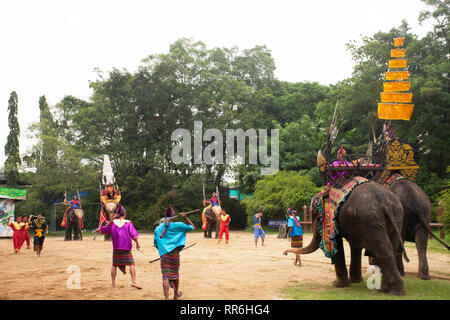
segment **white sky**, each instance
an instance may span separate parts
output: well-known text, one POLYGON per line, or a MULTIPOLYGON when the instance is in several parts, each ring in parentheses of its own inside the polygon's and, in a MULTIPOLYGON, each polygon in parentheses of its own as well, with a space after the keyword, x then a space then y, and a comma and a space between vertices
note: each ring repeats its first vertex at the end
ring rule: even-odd
POLYGON ((431 28, 429 23, 419 27, 417 20, 420 11, 426 8, 420 0, 279 0, 273 1, 233 0, 221 1, 192 0, 138 1, 33 0, 29 1, 1 1, 0 7, 0 168, 5 163, 4 148, 9 131, 7 119, 7 109, 10 93, 15 89, 19 102, 19 121, 21 129, 20 149, 22 157, 33 142, 27 138, 27 127, 39 118, 38 97, 45 95, 50 105, 54 105, 66 95, 73 95, 85 99, 90 97, 89 81, 96 80, 95 67, 107 72, 114 67, 134 72, 148 54, 167 53, 170 45, 180 38, 185 37, 204 42, 208 48, 237 46, 240 50, 252 48, 256 45, 267 45, 271 51, 276 65, 275 75, 278 79, 292 82, 315 81, 324 84, 333 84, 350 76, 354 65, 345 46, 350 40, 359 40, 362 35, 371 36, 379 31, 388 32, 391 28, 400 26, 402 18, 406 20, 414 33, 422 38, 431 28))

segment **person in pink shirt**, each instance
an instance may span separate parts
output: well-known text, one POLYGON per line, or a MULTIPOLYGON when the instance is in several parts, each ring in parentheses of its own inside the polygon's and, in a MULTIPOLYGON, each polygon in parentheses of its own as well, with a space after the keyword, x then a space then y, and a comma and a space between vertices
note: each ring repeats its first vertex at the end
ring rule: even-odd
POLYGON ((111 288, 115 288, 115 280, 117 271, 117 267, 126 275, 126 266, 129 266, 130 270, 132 284, 131 286, 141 290, 143 288, 136 283, 136 273, 134 259, 131 251, 132 247, 132 240, 136 243, 136 247, 139 251, 140 247, 138 239, 138 234, 131 221, 124 219, 126 214, 125 209, 120 203, 119 205, 118 212, 112 221, 110 221, 104 226, 96 230, 97 232, 99 229, 101 234, 111 234, 113 247, 113 258, 111 272, 111 277, 112 281, 111 288))

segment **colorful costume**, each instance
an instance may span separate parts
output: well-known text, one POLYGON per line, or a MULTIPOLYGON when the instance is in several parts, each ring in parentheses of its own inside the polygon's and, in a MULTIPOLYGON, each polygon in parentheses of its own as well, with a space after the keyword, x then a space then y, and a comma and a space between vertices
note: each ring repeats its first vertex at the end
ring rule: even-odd
POLYGON ((289 216, 288 221, 288 228, 292 228, 289 235, 291 239, 291 247, 294 248, 299 248, 303 246, 303 231, 301 226, 300 219, 296 216, 294 211, 293 210, 292 215, 289 216))
POLYGON ((219 206, 219 201, 217 197, 211 197, 209 200, 212 206, 219 206))
MULTIPOLYGON (((167 279, 171 288, 173 285, 173 281, 179 279, 180 256, 179 253, 185 247, 186 241, 186 233, 195 229, 191 226, 182 222, 173 222, 169 221, 160 225, 155 229, 154 238, 154 245, 158 250, 161 259, 160 260, 162 276, 163 280, 167 279)), ((169 207, 166 211, 165 216, 167 217, 174 216, 174 212, 172 208, 169 207)))
POLYGON ((207 220, 206 211, 212 207, 211 203, 208 200, 206 203, 206 207, 203 209, 201 217, 202 219, 202 230, 205 230, 206 233, 207 227, 207 220))
POLYGON ((265 240, 265 234, 262 228, 261 223, 261 218, 257 215, 259 214, 255 214, 254 217, 254 223, 253 227, 254 229, 254 233, 255 241, 257 241, 260 236, 263 241, 265 240))
POLYGON ((219 240, 223 239, 222 238, 223 233, 225 233, 226 242, 228 243, 229 239, 229 228, 228 226, 231 220, 230 216, 229 215, 225 213, 225 215, 221 215, 220 218, 220 225, 219 240))
POLYGON ((30 243, 29 228, 28 219, 29 218, 25 217, 23 219, 24 226, 22 230, 22 239, 21 248, 23 244, 26 240, 27 245, 27 249, 30 249, 30 243))
POLYGON ((44 218, 38 219, 40 218, 35 218, 37 219, 32 220, 30 227, 35 232, 34 241, 33 240, 34 245, 34 249, 38 254, 42 251, 45 238, 46 231, 48 230, 48 226, 44 218))
POLYGON ((8 225, 12 228, 13 232, 13 245, 15 253, 19 252, 23 242, 22 239, 22 230, 24 226, 24 225, 20 216, 19 218, 18 216, 17 221, 9 222, 8 225))
POLYGON ((121 206, 123 209, 117 215, 118 218, 113 219, 112 223, 108 223, 106 226, 102 226, 100 230, 101 234, 111 234, 113 246, 113 260, 112 265, 118 267, 125 274, 127 265, 134 265, 134 259, 131 251, 132 247, 132 239, 135 239, 139 236, 136 230, 131 221, 124 219, 125 215, 125 209, 121 206))

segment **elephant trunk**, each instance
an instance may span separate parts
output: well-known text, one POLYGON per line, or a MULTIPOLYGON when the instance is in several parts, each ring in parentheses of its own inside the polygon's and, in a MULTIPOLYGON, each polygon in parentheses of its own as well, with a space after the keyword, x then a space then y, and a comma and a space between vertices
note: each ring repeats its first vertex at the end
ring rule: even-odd
POLYGON ((296 249, 296 253, 303 254, 309 254, 314 252, 318 249, 320 245, 321 239, 319 235, 317 224, 317 220, 316 219, 313 223, 313 237, 310 243, 305 247, 296 249))

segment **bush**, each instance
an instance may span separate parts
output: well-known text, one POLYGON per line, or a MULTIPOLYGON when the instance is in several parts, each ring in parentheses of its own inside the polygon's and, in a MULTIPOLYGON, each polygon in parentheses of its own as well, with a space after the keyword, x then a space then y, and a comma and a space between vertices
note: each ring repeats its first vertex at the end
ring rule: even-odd
POLYGON ((268 175, 257 182, 253 196, 244 200, 248 217, 248 224, 253 225, 253 217, 259 209, 264 209, 263 223, 269 219, 280 219, 285 218, 286 211, 288 207, 295 208, 298 212, 302 209, 304 205, 309 205, 311 198, 322 189, 316 186, 312 181, 310 175, 291 171, 280 171, 273 175, 268 175))

